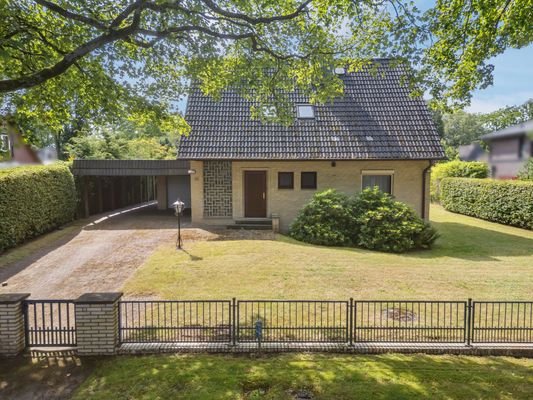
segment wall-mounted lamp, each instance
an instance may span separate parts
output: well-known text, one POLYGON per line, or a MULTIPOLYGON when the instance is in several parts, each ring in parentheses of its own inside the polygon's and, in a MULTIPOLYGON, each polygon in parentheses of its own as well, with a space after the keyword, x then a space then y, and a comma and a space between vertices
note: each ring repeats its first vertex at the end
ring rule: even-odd
POLYGON ((189 176, 190 175, 196 174, 196 170, 194 169, 189 169, 188 172, 189 176))

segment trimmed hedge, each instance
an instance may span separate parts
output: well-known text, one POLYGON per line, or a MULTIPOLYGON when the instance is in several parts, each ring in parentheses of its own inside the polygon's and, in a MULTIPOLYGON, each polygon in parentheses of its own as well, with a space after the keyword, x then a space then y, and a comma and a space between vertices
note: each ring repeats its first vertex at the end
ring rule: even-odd
POLYGON ((529 229, 533 229, 533 182, 502 180, 458 178, 446 178, 441 181, 440 189, 441 203, 446 210, 508 225, 529 229))
POLYGON ((60 163, 51 165, 45 166, 21 166, 0 171, 0 252, 41 234, 54 229, 74 219, 77 199, 74 178, 67 165, 60 163))
POLYGON ((440 181, 445 178, 451 177, 472 178, 487 178, 489 175, 489 169, 487 163, 473 161, 469 162, 457 160, 447 162, 439 163, 432 167, 431 172, 430 189, 431 201, 439 201, 440 196, 439 191, 440 181))

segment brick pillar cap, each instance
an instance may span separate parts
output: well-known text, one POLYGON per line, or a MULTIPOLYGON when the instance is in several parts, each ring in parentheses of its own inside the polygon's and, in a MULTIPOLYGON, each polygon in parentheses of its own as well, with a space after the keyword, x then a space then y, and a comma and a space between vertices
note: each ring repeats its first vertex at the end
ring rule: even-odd
POLYGON ((98 303, 113 303, 118 300, 123 294, 123 292, 98 292, 94 293, 86 293, 80 296, 78 299, 74 300, 75 303, 91 304, 98 303))
POLYGON ((19 302, 24 300, 30 296, 30 293, 2 293, 4 294, 0 294, 0 304, 11 304, 19 302))

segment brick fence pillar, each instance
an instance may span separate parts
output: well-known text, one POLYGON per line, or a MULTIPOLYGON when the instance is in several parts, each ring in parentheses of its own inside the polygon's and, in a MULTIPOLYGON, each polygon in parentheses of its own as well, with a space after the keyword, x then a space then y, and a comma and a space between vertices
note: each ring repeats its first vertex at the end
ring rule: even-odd
POLYGON ((112 355, 116 353, 117 348, 119 341, 119 307, 118 303, 122 295, 121 291, 110 293, 86 293, 79 297, 75 302, 75 312, 77 343, 77 350, 79 355, 112 355))
POLYGON ((0 294, 0 356, 10 357, 19 354, 25 347, 25 331, 24 322, 23 301, 31 294, 23 293, 0 294))

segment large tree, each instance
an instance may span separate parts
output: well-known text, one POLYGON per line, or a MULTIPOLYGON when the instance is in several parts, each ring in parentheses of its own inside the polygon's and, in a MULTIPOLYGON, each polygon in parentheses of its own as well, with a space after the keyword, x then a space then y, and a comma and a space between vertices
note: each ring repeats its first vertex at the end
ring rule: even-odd
MULTIPOLYGON (((150 104, 170 110, 186 92, 185 87, 194 79, 205 93, 216 96, 229 85, 246 88, 246 95, 261 103, 273 103, 278 109, 278 118, 289 122, 283 92, 297 87, 309 95, 313 102, 327 101, 342 91, 341 82, 332 71, 336 65, 344 64, 355 70, 367 64, 375 57, 389 57, 414 65, 417 73, 410 75, 418 85, 418 93, 426 89, 443 105, 468 103, 471 90, 491 84, 492 70, 487 60, 510 47, 523 47, 532 41, 531 23, 533 8, 530 0, 438 0, 434 8, 422 14, 407 0, 0 0, 0 93, 4 109, 35 109, 50 119, 50 124, 61 121, 55 114, 57 101, 71 115, 77 101, 106 112, 128 92, 141 97, 150 104)), ((251 111, 263 118, 263 106, 251 111)), ((121 107, 128 113, 130 107, 127 103, 121 107)))

